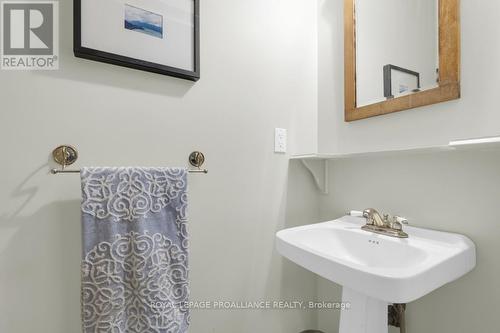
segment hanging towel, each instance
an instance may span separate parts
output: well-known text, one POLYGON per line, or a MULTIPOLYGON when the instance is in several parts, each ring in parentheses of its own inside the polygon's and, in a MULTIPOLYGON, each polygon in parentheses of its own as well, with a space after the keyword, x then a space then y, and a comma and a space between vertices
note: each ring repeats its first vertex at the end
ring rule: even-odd
POLYGON ((188 281, 188 237, 186 228, 187 220, 187 170, 178 168, 84 168, 81 172, 82 194, 82 225, 83 239, 81 303, 83 333, 186 333, 189 325, 189 311, 187 306, 189 290, 188 281))

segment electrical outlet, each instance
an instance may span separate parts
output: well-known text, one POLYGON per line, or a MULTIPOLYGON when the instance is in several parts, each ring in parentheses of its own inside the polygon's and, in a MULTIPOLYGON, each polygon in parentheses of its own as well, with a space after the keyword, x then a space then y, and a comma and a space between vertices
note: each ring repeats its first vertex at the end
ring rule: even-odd
POLYGON ((287 149, 287 129, 277 128, 275 130, 275 153, 286 153, 287 149))

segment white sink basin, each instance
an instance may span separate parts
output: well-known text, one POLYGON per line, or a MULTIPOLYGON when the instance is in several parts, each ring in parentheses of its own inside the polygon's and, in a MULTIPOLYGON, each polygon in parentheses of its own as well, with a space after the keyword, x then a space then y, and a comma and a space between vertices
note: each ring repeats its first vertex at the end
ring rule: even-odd
MULTIPOLYGON (((364 303, 362 310, 366 312, 371 303, 374 307, 369 312, 382 316, 386 315, 387 303, 409 303, 462 276, 474 268, 476 259, 474 243, 468 238, 461 235, 406 226, 403 230, 409 234, 409 238, 401 239, 372 233, 360 229, 366 222, 364 218, 346 216, 338 220, 283 230, 277 233, 277 249, 280 254, 299 265, 315 273, 344 287, 343 301, 353 303, 360 302, 364 303)), ((341 321, 341 332, 365 332, 363 327, 349 328, 346 320, 343 330, 341 321)), ((368 329, 366 332, 387 332, 387 318, 383 318, 383 322, 377 324, 381 327, 385 324, 385 330, 368 329)))

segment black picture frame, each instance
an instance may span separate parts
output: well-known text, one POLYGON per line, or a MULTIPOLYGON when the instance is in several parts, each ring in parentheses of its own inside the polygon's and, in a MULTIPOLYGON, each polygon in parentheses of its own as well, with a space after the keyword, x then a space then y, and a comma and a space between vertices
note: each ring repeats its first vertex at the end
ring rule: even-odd
POLYGON ((150 62, 94 49, 83 47, 81 43, 81 0, 74 0, 74 53, 75 57, 87 59, 139 70, 160 74, 197 82, 200 78, 200 5, 199 0, 194 0, 194 26, 194 70, 191 71, 150 62))
POLYGON ((394 95, 392 93, 392 71, 394 70, 402 72, 411 75, 415 76, 417 80, 417 89, 412 90, 415 92, 420 91, 421 86, 420 81, 420 73, 404 68, 390 64, 383 66, 384 86, 384 97, 388 99, 394 98, 394 95))

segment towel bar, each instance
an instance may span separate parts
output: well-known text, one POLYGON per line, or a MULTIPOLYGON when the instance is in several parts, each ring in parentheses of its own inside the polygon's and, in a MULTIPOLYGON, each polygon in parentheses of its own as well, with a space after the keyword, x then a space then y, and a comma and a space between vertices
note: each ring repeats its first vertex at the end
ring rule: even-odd
MULTIPOLYGON (((57 164, 61 165, 61 169, 52 169, 51 173, 55 175, 58 174, 73 174, 80 173, 80 169, 66 169, 66 167, 73 164, 77 161, 78 157, 78 152, 74 147, 67 145, 62 145, 53 150, 52 155, 54 160, 57 164)), ((189 169, 188 172, 194 174, 207 174, 209 170, 200 168, 204 164, 205 160, 204 154, 198 151, 195 151, 190 154, 188 159, 190 164, 198 169, 189 169)))

